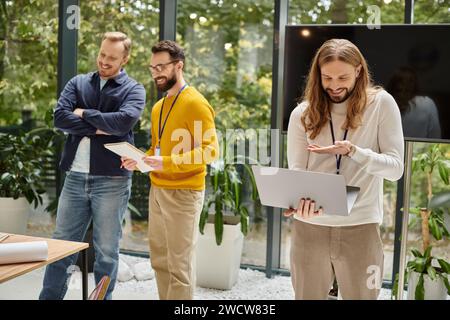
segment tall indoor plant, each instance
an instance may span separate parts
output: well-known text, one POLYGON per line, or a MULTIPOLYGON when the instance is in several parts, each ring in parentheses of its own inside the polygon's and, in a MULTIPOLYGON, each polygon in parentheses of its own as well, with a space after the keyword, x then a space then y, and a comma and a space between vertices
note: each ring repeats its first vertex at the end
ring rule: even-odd
MULTIPOLYGON (((251 198, 256 202, 258 195, 252 169, 245 162, 248 158, 237 156, 232 163, 226 163, 224 156, 209 166, 209 172, 211 191, 205 200, 199 223, 200 233, 197 254, 197 284, 204 287, 220 289, 230 289, 236 283, 243 249, 243 237, 248 233, 249 212, 242 202, 244 181, 247 177, 252 190, 251 198)), ((221 151, 226 155, 226 150, 221 151)))
POLYGON ((438 144, 433 144, 426 151, 416 156, 413 160, 412 173, 424 172, 426 177, 426 205, 413 208, 409 211, 413 216, 409 228, 420 223, 421 237, 421 250, 417 249, 410 250, 414 258, 407 263, 405 279, 408 279, 408 297, 418 300, 429 299, 445 299, 446 294, 450 294, 450 287, 448 279, 450 272, 450 264, 444 259, 432 256, 432 252, 433 246, 432 237, 438 241, 449 237, 450 234, 445 225, 444 219, 446 214, 449 214, 448 207, 449 207, 446 193, 436 196, 433 193, 433 174, 437 169, 438 173, 438 179, 446 185, 449 185, 449 178, 450 162, 440 148, 438 144))

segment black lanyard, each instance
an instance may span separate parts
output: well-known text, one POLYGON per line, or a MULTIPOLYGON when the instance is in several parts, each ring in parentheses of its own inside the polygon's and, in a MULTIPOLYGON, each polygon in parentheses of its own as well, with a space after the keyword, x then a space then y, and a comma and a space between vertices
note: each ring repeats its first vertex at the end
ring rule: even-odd
MULTIPOLYGON (((336 165, 337 171, 336 169, 336 174, 339 174, 340 170, 340 166, 342 157, 341 153, 338 157, 337 153, 335 156, 336 158, 336 165)), ((331 113, 330 116, 330 123, 332 138, 333 142, 333 146, 335 143, 335 137, 334 132, 333 125, 331 117, 331 113)), ((345 130, 343 141, 344 140, 346 140, 348 131, 348 129, 345 130)))
POLYGON ((163 112, 164 104, 166 97, 164 97, 161 108, 160 113, 159 119, 158 136, 158 141, 157 145, 159 146, 160 144, 161 138, 165 128, 166 123, 171 112, 180 94, 185 88, 187 85, 186 83, 178 92, 174 100, 164 121, 162 128, 161 127, 162 114, 163 112))

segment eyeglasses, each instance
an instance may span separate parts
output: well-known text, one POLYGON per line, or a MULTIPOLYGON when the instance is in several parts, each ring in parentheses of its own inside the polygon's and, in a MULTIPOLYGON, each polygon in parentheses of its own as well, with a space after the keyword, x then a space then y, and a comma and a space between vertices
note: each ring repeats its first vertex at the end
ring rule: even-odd
POLYGON ((148 68, 150 72, 156 71, 157 72, 161 72, 166 69, 166 66, 170 64, 179 62, 181 60, 173 60, 166 63, 158 64, 154 66, 153 65, 149 65, 148 68))

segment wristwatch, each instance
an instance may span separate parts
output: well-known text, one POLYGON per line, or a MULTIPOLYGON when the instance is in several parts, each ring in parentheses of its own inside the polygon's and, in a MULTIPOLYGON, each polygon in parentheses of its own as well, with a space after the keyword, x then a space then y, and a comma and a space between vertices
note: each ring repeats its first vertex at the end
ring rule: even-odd
POLYGON ((346 155, 347 156, 351 158, 355 152, 356 149, 354 145, 352 144, 351 143, 350 150, 346 155))

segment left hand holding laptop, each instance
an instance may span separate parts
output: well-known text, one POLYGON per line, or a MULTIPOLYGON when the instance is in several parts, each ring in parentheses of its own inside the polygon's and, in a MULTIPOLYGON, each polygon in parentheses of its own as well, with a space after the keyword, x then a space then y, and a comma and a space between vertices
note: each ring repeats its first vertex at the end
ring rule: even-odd
POLYGON ((316 204, 314 200, 307 198, 301 198, 299 201, 298 208, 296 209, 291 208, 283 212, 284 217, 289 217, 295 214, 297 217, 305 219, 312 217, 319 216, 323 214, 323 209, 324 208, 320 207, 316 210, 316 204))
MULTIPOLYGON (((306 219, 312 217, 319 216, 323 214, 323 208, 319 207, 316 211, 316 202, 312 199, 306 198, 301 198, 299 201, 298 208, 296 209, 291 208, 283 212, 284 217, 289 217, 295 214, 297 216, 301 218, 306 219)), ((308 151, 320 154, 348 155, 352 149, 352 145, 350 141, 345 140, 343 141, 335 141, 334 145, 324 147, 314 144, 308 145, 307 149, 308 151)))

